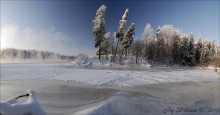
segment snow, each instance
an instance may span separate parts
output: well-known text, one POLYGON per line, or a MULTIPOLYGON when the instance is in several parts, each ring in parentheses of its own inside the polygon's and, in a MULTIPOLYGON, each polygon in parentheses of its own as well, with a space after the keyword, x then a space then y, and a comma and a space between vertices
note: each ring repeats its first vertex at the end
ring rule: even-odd
POLYGON ((141 85, 152 84, 164 83, 179 82, 191 81, 195 82, 204 81, 211 81, 219 79, 219 72, 215 72, 211 69, 189 68, 180 68, 176 69, 167 67, 144 67, 142 64, 139 68, 138 66, 136 71, 132 70, 126 70, 127 67, 109 67, 103 66, 99 68, 84 68, 76 67, 71 64, 1 64, 1 80, 15 80, 36 79, 59 80, 67 81, 71 81, 90 84, 95 85, 114 86, 123 87, 133 87, 141 85), (120 71, 117 69, 121 69, 120 71))
MULTIPOLYGON (((99 102, 81 108, 80 110, 71 112, 71 114, 89 114, 87 115, 96 114, 146 114, 144 113, 164 114, 163 111, 157 111, 169 107, 198 107, 206 107, 206 105, 210 108, 216 108, 220 110, 219 103, 218 92, 212 93, 216 90, 208 90, 214 86, 203 85, 201 88, 198 83, 210 81, 218 81, 220 78, 220 73, 209 68, 201 69, 203 68, 177 67, 152 67, 148 64, 141 64, 133 68, 126 66, 118 66, 114 65, 108 66, 104 63, 97 63, 94 61, 86 61, 91 64, 87 67, 79 65, 80 61, 76 63, 38 64, 1 64, 1 81, 14 81, 31 80, 36 81, 40 80, 59 81, 63 81, 69 84, 78 82, 80 84, 88 84, 88 85, 104 87, 120 89, 121 88, 143 92, 142 90, 147 91, 146 96, 142 94, 132 94, 126 91, 118 92, 112 96, 99 102), (173 83, 185 83, 188 85, 177 86, 179 85, 173 85, 170 89, 168 85, 173 83), (156 85, 161 83, 161 85, 154 87, 148 85, 156 85), (211 102, 206 103, 207 100, 211 102), (163 89, 164 86, 168 87, 163 89)), ((30 97, 29 95, 28 101, 24 103, 20 103, 13 98, 1 103, 1 112, 12 114, 16 111, 16 114, 20 114, 30 112, 42 115, 46 114, 36 99, 34 91, 29 91, 30 97)), ((42 103, 51 103, 46 100, 42 103)), ((205 115, 210 113, 200 113, 205 115)))
POLYGON ((4 115, 19 115, 28 114, 26 113, 33 115, 47 115, 46 113, 40 105, 38 101, 37 100, 35 91, 31 90, 28 90, 27 92, 29 95, 27 102, 23 103, 17 103, 19 102, 15 99, 12 99, 14 98, 8 100, 4 102, 0 102, 0 113, 4 115))

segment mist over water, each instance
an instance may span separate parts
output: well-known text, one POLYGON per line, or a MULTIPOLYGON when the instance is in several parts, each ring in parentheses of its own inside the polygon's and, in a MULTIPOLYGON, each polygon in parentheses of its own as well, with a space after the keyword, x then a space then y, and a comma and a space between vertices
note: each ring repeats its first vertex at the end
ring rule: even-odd
POLYGON ((74 56, 66 56, 52 52, 47 51, 29 50, 25 50, 10 48, 5 48, 7 49, 2 49, 0 53, 1 61, 1 63, 55 63, 68 62, 68 60, 70 60, 74 58, 74 56))

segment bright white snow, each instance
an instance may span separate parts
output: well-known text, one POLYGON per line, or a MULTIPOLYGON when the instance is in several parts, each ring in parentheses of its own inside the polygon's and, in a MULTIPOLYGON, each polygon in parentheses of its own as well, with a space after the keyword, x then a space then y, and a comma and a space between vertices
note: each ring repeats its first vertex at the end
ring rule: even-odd
POLYGON ((36 97, 36 95, 35 91, 29 90, 27 92, 29 95, 27 102, 23 103, 17 103, 19 102, 15 99, 10 99, 4 102, 0 102, 0 113, 4 115, 22 115, 26 114, 37 115, 47 115, 46 113, 40 105, 36 97))
POLYGON ((102 67, 98 69, 79 68, 69 64, 1 64, 1 80, 14 80, 37 79, 58 80, 71 81, 85 83, 96 85, 112 86, 127 87, 132 87, 141 85, 152 84, 163 83, 176 82, 195 81, 193 82, 202 81, 210 81, 215 80, 220 78, 220 74, 211 69, 187 68, 181 68, 177 69, 173 68, 162 68, 158 67, 152 68, 146 67, 142 67, 141 70, 147 70, 145 71, 136 71, 122 70, 126 67, 122 67, 114 69, 115 68, 102 67), (116 69, 123 69, 120 71, 116 69))

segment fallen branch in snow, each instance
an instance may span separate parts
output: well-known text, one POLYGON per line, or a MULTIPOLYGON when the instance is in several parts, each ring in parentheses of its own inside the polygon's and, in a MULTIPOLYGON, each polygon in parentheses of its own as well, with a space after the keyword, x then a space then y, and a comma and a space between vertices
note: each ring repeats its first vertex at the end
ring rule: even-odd
POLYGON ((37 100, 35 91, 29 90, 28 89, 27 94, 18 96, 18 97, 10 99, 4 102, 0 102, 0 114, 5 115, 9 115, 13 114, 13 115, 17 114, 15 115, 19 115, 28 114, 26 113, 33 115, 47 115, 47 114, 40 105, 38 101, 37 100), (24 96, 28 96, 28 98, 27 102, 23 103, 17 103, 19 102, 15 99, 18 99, 22 97, 26 97, 24 96))
POLYGON ((28 94, 23 94, 25 95, 21 95, 15 98, 16 99, 18 99, 24 97, 28 97, 30 95, 28 94))

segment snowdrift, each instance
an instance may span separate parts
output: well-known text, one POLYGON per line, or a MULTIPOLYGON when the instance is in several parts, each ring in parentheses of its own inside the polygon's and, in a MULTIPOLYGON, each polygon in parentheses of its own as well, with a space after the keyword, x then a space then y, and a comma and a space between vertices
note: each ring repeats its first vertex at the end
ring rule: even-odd
POLYGON ((37 115, 47 115, 47 114, 43 109, 37 100, 35 91, 31 90, 29 90, 28 89, 27 94, 29 94, 29 96, 27 102, 23 103, 19 103, 16 99, 13 98, 8 100, 4 102, 0 102, 0 113, 4 115, 22 115, 26 114, 37 115))
MULTIPOLYGON (((100 61, 98 58, 99 57, 93 56, 79 55, 81 56, 77 56, 75 60, 71 63, 69 64, 71 64, 82 67, 94 67, 92 68, 99 67, 122 67, 127 68, 125 67, 143 68, 152 67, 152 65, 148 63, 147 62, 147 61, 142 60, 137 64, 136 65, 135 60, 131 59, 127 59, 122 61, 121 64, 119 64, 120 62, 113 63, 115 62, 111 61, 112 56, 109 56, 109 59, 103 58, 102 57, 100 61)), ((117 58, 116 56, 116 59, 117 60, 120 60, 118 59, 117 58)))

